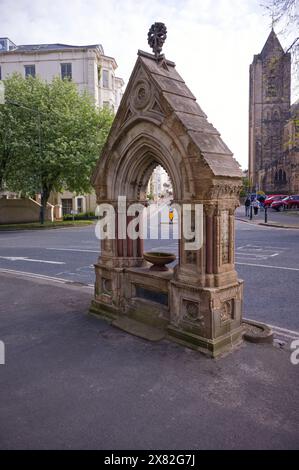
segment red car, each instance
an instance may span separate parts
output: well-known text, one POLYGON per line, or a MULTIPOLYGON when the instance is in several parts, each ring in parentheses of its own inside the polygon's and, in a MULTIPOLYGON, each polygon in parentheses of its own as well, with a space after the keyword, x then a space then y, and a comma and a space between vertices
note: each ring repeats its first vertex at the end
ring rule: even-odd
POLYGON ((279 194, 281 195, 275 195, 267 196, 264 202, 264 206, 266 207, 270 207, 274 201, 279 201, 287 197, 287 195, 283 195, 279 194))
POLYGON ((272 208, 278 211, 292 209, 298 209, 299 207, 299 195, 294 195, 292 196, 288 196, 281 200, 274 200, 271 205, 271 209, 272 208))

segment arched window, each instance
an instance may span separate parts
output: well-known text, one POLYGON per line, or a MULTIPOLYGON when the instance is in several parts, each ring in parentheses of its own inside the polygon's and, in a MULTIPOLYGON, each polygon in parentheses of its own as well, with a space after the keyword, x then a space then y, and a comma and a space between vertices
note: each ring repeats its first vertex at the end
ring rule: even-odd
POLYGON ((283 182, 286 183, 287 179, 285 170, 283 173, 283 182))
POLYGON ((279 121, 280 119, 280 112, 277 110, 276 109, 273 113, 273 120, 275 121, 279 121))
POLYGON ((276 170, 275 175, 275 182, 279 181, 278 180, 278 173, 276 170))
POLYGON ((283 172, 281 168, 279 171, 279 174, 278 178, 279 182, 282 182, 283 180, 283 172))
POLYGON ((271 121, 271 111, 269 109, 265 109, 264 112, 264 121, 271 121))

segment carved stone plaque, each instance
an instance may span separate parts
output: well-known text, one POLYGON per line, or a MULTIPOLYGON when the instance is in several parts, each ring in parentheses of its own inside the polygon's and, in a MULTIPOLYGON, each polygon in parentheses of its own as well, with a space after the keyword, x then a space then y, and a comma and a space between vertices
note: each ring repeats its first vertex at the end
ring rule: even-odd
POLYGON ((225 302, 224 302, 221 309, 220 315, 220 319, 222 323, 233 319, 234 317, 234 302, 233 300, 229 300, 225 302))
POLYGON ((222 260, 222 264, 228 264, 229 262, 229 210, 225 210, 221 212, 221 244, 222 260))
POLYGON ((183 299, 182 301, 183 305, 183 320, 189 322, 194 323, 201 326, 204 326, 204 317, 200 312, 200 306, 199 302, 195 302, 187 299, 183 299))

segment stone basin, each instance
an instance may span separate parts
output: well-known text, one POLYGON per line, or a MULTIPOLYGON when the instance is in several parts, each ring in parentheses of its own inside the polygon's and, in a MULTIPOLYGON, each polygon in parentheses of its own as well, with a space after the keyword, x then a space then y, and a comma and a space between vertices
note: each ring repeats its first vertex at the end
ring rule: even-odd
POLYGON ((168 271, 168 267, 166 265, 176 260, 176 255, 172 254, 173 253, 155 252, 145 252, 143 256, 145 260, 153 264, 150 269, 152 271, 168 271))

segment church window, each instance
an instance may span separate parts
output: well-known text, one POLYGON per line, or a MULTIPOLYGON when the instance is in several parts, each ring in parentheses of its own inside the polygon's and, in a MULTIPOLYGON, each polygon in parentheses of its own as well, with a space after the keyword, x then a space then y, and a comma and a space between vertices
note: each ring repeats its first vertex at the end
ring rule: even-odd
POLYGON ((280 114, 278 110, 275 110, 273 114, 273 120, 278 121, 280 120, 280 114))
POLYGON ((267 121, 271 121, 271 111, 268 109, 264 111, 264 120, 267 121))
POLYGON ((279 182, 282 182, 283 180, 283 172, 281 168, 279 171, 279 174, 278 178, 279 182))

